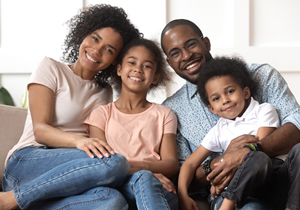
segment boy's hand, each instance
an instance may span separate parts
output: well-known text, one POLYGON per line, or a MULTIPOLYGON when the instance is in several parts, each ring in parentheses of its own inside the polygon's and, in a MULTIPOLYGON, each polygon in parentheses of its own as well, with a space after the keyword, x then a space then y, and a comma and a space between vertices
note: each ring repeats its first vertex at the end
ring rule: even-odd
POLYGON ((186 197, 180 197, 179 200, 180 209, 183 210, 200 210, 200 209, 197 204, 193 199, 188 196, 186 197))

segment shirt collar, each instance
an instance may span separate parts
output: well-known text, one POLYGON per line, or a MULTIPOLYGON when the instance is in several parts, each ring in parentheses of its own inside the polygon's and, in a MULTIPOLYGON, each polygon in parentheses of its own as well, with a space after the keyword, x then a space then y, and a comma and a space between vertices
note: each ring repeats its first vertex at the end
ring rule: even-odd
POLYGON ((189 94, 190 92, 189 96, 191 100, 197 93, 197 85, 191 83, 187 81, 186 80, 186 84, 189 94))

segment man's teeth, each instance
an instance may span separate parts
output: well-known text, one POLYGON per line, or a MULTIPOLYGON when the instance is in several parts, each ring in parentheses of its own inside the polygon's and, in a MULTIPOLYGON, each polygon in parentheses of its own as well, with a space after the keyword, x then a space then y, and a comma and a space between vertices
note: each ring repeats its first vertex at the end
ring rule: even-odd
POLYGON ((197 63, 194 63, 186 67, 188 68, 185 69, 189 70, 189 69, 194 67, 194 66, 198 65, 198 61, 197 63))
POLYGON ((95 60, 87 54, 86 55, 88 59, 89 60, 95 63, 98 61, 95 60))

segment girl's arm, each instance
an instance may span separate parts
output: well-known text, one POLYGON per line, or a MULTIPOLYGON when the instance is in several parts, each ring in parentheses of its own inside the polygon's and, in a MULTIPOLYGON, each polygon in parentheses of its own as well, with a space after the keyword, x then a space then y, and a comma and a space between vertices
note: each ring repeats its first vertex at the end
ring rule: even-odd
POLYGON ((84 151, 92 158, 95 156, 90 151, 95 151, 102 148, 99 148, 99 138, 88 138, 83 136, 70 133, 57 129, 52 126, 54 109, 55 93, 49 88, 43 85, 37 84, 30 84, 28 88, 29 98, 29 106, 31 114, 33 125, 33 129, 36 141, 41 144, 56 148, 76 148, 84 151))
POLYGON ((204 147, 201 144, 186 160, 183 164, 180 170, 178 182, 178 195, 181 209, 190 209, 195 208, 196 203, 189 197, 188 193, 188 189, 194 177, 196 170, 201 164, 212 152, 208 150, 204 147))
POLYGON ((156 162, 142 161, 134 162, 130 162, 131 170, 131 172, 135 172, 141 170, 148 170, 154 173, 160 173, 170 179, 174 178, 177 174, 179 170, 179 167, 177 153, 177 149, 175 137, 175 134, 164 134, 163 136, 161 145, 160 150, 160 154, 161 160, 156 162))

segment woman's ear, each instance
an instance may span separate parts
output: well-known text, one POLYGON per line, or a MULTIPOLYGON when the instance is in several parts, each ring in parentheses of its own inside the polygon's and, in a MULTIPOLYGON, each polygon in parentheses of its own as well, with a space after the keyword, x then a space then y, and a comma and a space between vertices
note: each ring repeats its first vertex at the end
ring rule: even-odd
POLYGON ((120 76, 121 76, 121 73, 122 67, 119 63, 117 66, 117 75, 120 76))
POLYGON ((213 107, 209 104, 208 107, 213 114, 216 114, 216 112, 215 112, 213 107))
POLYGON ((250 99, 251 93, 251 92, 248 86, 246 86, 243 91, 244 91, 244 98, 246 101, 249 97, 250 99))
POLYGON ((160 74, 158 74, 154 75, 154 76, 152 84, 156 85, 158 83, 160 76, 160 74))

